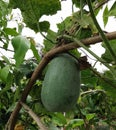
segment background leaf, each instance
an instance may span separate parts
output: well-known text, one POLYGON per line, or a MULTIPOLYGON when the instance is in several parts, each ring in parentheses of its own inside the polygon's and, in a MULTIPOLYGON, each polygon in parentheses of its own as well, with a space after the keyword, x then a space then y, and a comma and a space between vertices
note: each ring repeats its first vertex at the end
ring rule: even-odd
POLYGON ((47 39, 44 39, 44 44, 45 48, 44 46, 44 52, 47 52, 48 51, 55 46, 56 43, 57 33, 53 32, 55 31, 49 30, 48 29, 47 37, 46 35, 47 39))
POLYGON ((93 117, 94 119, 95 114, 86 114, 86 118, 88 121, 92 119, 93 117))
POLYGON ((34 56, 38 62, 39 63, 41 59, 41 58, 38 53, 38 50, 37 50, 35 41, 31 38, 30 39, 31 45, 30 49, 32 50, 34 56))
POLYGON ((15 62, 16 60, 16 65, 17 67, 23 62, 25 55, 27 51, 30 47, 30 43, 29 40, 24 37, 20 35, 15 37, 12 39, 12 44, 15 52, 14 56, 15 62))
POLYGON ((7 82, 7 78, 9 73, 10 67, 8 65, 6 66, 0 70, 0 79, 4 81, 2 82, 7 82))
POLYGON ((92 87, 96 86, 97 81, 98 79, 90 69, 85 69, 87 70, 82 70, 81 73, 81 80, 82 84, 86 84, 87 86, 92 87))
POLYGON ((1 0, 0 3, 0 11, 1 9, 0 14, 0 19, 3 15, 4 17, 8 12, 7 7, 8 9, 8 4, 5 2, 1 0))
POLYGON ((18 31, 17 33, 16 29, 12 28, 4 28, 3 30, 7 35, 16 36, 18 35, 18 31))
POLYGON ((80 126, 84 124, 84 120, 82 119, 74 119, 70 121, 69 124, 70 126, 71 124, 71 128, 76 128, 74 127, 80 126))
MULTIPOLYGON (((9 6, 13 8, 19 8, 22 12, 22 16, 23 14, 24 21, 28 27, 29 27, 35 31, 37 32, 41 30, 38 30, 38 22, 42 15, 52 15, 56 13, 57 11, 61 9, 60 1, 58 0, 19 0, 21 1, 14 0, 10 0, 9 6)), ((42 30, 40 31, 45 31, 47 30, 49 25, 47 21, 46 23, 44 20, 45 26, 43 29, 43 23, 40 23, 40 27, 42 30)))
POLYGON ((108 21, 108 16, 109 10, 108 12, 108 7, 106 6, 103 13, 103 19, 104 25, 105 27, 108 21))
POLYGON ((63 114, 59 113, 54 113, 56 114, 53 114, 52 120, 54 124, 59 126, 63 126, 67 123, 66 120, 65 116, 63 114))
MULTIPOLYGON (((107 62, 110 63, 114 61, 114 60, 109 51, 106 47, 104 43, 101 45, 105 48, 105 52, 106 53, 102 54, 102 58, 107 62)), ((113 40, 109 41, 111 47, 114 52, 116 52, 116 40, 113 40)))

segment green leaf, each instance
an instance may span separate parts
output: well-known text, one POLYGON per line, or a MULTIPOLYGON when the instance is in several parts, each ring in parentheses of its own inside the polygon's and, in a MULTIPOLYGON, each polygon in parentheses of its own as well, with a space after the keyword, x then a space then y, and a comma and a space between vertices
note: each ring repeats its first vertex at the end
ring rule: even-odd
POLYGON ((101 81, 99 78, 99 84, 101 87, 101 88, 105 90, 108 95, 109 96, 113 98, 116 98, 116 93, 115 95, 116 91, 116 88, 113 88, 116 86, 116 77, 115 79, 116 75, 116 69, 114 69, 114 75, 112 75, 111 71, 108 71, 108 70, 104 72, 103 76, 108 82, 105 81, 101 79, 101 81), (113 85, 114 87, 112 87, 113 85))
POLYGON ((86 114, 86 118, 88 121, 92 119, 93 117, 94 119, 95 114, 94 113, 92 114, 86 114))
POLYGON ((11 112, 14 110, 17 103, 18 102, 13 102, 9 107, 7 111, 8 112, 6 113, 11 112))
POLYGON ((17 72, 15 72, 15 76, 16 74, 15 78, 17 78, 17 77, 19 78, 15 80, 19 81, 17 80, 20 79, 24 74, 27 78, 30 77, 37 66, 36 61, 33 61, 33 59, 30 59, 25 61, 24 60, 23 64, 20 65, 17 70, 19 71, 17 72), (19 74, 20 72, 20 76, 19 74))
POLYGON ((0 3, 0 19, 3 15, 4 17, 8 12, 8 4, 5 2, 1 0, 0 3))
POLYGON ((72 119, 69 123, 68 125, 72 127, 70 128, 76 128, 74 127, 82 126, 84 124, 84 120, 82 119, 72 119))
POLYGON ((39 63, 41 58, 38 53, 38 50, 36 48, 36 44, 34 40, 32 39, 30 39, 31 45, 31 49, 33 53, 34 56, 38 62, 39 63))
POLYGON ((21 34, 24 27, 23 23, 19 23, 21 24, 18 24, 18 33, 21 34))
POLYGON ((45 44, 44 51, 47 52, 48 51, 55 46, 57 35, 54 31, 50 30, 48 30, 47 37, 48 38, 44 40, 44 46, 45 44))
POLYGON ((47 32, 50 26, 49 22, 47 21, 42 21, 44 22, 39 22, 40 30, 42 32, 47 32))
MULTIPOLYGON (((109 86, 111 85, 106 82, 102 80, 100 80, 99 83, 100 84, 102 89, 106 91, 107 95, 110 96, 110 97, 115 99, 116 97, 116 89, 111 86, 109 86)), ((113 81, 114 83, 114 85, 116 85, 116 81, 113 81)), ((111 81, 111 82, 112 82, 112 81, 111 81)))
POLYGON ((108 7, 106 6, 103 13, 103 19, 104 25, 105 27, 108 21, 108 16, 109 10, 108 12, 108 7))
POLYGON ((30 43, 28 39, 20 35, 15 37, 12 39, 12 44, 15 52, 14 56, 15 62, 16 60, 16 65, 17 67, 23 62, 25 55, 27 51, 30 47, 30 43))
POLYGON ((114 3, 109 11, 109 16, 115 16, 116 18, 116 0, 115 3, 114 3))
POLYGON ((73 55, 78 58, 82 55, 81 54, 77 49, 73 49, 73 50, 68 51, 73 55))
MULTIPOLYGON (((102 54, 102 57, 105 61, 110 63, 114 61, 114 60, 111 55, 109 51, 103 42, 102 46, 105 48, 105 52, 106 53, 102 54)), ((116 52, 116 40, 113 40, 109 41, 110 45, 114 52, 116 52)))
POLYGON ((82 17, 80 11, 73 13, 73 15, 68 17, 62 22, 58 24, 57 24, 59 31, 58 29, 58 34, 62 36, 64 34, 67 32, 71 35, 73 35, 79 39, 83 39, 89 37, 91 37, 91 35, 96 33, 98 32, 96 27, 94 23, 93 22, 92 18, 89 16, 88 17, 88 12, 84 10, 83 16, 82 17))
POLYGON ((18 35, 17 31, 15 29, 11 28, 4 28, 3 30, 7 35, 16 36, 18 35))
MULTIPOLYGON (((91 29, 89 28, 81 28, 78 32, 78 34, 76 36, 79 40, 84 39, 90 37, 91 37, 92 33, 91 29)), ((94 33, 95 33, 95 32, 94 31, 94 33)))
POLYGON ((88 16, 88 12, 84 12, 84 13, 81 19, 78 21, 81 26, 81 27, 86 28, 84 29, 90 28, 91 30, 94 34, 98 32, 98 31, 91 17, 92 16, 88 16), (85 21, 85 19, 86 19, 86 20, 85 21))
POLYGON ((2 56, 2 58, 5 62, 6 63, 9 65, 10 65, 10 61, 9 60, 6 56, 2 56))
POLYGON ((16 102, 19 98, 21 90, 21 87, 17 87, 16 92, 15 90, 13 102, 16 102))
MULTIPOLYGON (((21 10, 23 18, 24 18, 24 23, 25 21, 26 25, 32 29, 37 32, 41 30, 38 30, 38 22, 41 17, 41 16, 46 15, 52 15, 56 13, 57 13, 57 11, 61 9, 60 1, 58 0, 19 0, 21 1, 14 0, 10 0, 9 6, 13 8, 19 8, 21 10)), ((46 23, 47 28, 44 28, 44 30, 45 32, 48 28, 48 23, 46 23)))
MULTIPOLYGON (((72 0, 73 4, 75 4, 75 6, 80 8, 80 0, 72 0)), ((83 0, 83 6, 87 4, 86 1, 87 0, 83 0)))
POLYGON ((12 84, 14 79, 13 80, 13 75, 9 72, 7 76, 6 82, 2 81, 7 84, 3 87, 2 91, 0 91, 0 95, 6 92, 11 89, 12 84))
POLYGON ((70 16, 66 17, 66 19, 60 23, 57 24, 59 34, 63 34, 65 30, 68 31, 69 31, 69 30, 74 23, 76 22, 75 18, 71 17, 73 16, 70 16))
POLYGON ((96 86, 98 78, 97 80, 97 78, 90 69, 85 69, 87 70, 82 70, 81 73, 81 80, 82 84, 89 85, 87 86, 92 87, 96 86))
POLYGON ((49 130, 62 130, 58 128, 52 124, 49 125, 49 130))
MULTIPOLYGON (((31 95, 32 99, 40 99, 41 93, 41 85, 35 85, 32 89, 31 93, 30 91, 30 97, 31 95)), ((39 112, 39 111, 38 110, 38 112, 39 112)))
POLYGON ((10 67, 8 65, 6 66, 0 70, 0 78, 3 82, 7 82, 7 78, 9 73, 10 67))
MULTIPOLYGON (((80 0, 72 0, 73 4, 77 7, 80 8, 80 2, 81 4, 80 0)), ((87 6, 87 4, 86 0, 81 0, 82 2, 82 3, 83 8, 86 4, 87 6)), ((92 0, 92 2, 96 1, 97 0, 92 0)))
POLYGON ((66 119, 63 114, 59 113, 54 113, 56 114, 53 114, 52 120, 54 123, 55 124, 59 126, 64 126, 66 123, 66 119))

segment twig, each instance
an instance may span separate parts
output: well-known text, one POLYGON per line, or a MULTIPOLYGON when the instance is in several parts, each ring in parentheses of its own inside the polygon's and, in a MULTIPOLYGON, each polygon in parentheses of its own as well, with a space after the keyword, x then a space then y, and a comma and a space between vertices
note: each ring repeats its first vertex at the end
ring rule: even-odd
POLYGON ((110 1, 111 0, 105 0, 103 1, 102 1, 95 5, 94 11, 95 10, 99 8, 110 1))
MULTIPOLYGON (((6 49, 6 51, 13 52, 14 54, 14 51, 10 49, 6 49)), ((0 46, 1 49, 5 49, 4 48, 0 46)))
POLYGON ((91 90, 83 92, 79 95, 82 96, 83 96, 87 94, 99 92, 105 93, 105 91, 103 90, 91 90))
POLYGON ((42 123, 38 116, 25 104, 26 103, 21 102, 20 103, 26 111, 34 120, 37 124, 40 129, 41 130, 48 130, 42 123))
MULTIPOLYGON (((20 110, 22 106, 21 107, 20 101, 22 102, 25 103, 27 97, 37 78, 38 79, 40 77, 41 73, 45 67, 51 59, 52 58, 56 55, 54 54, 56 54, 68 51, 69 50, 71 50, 79 47, 79 45, 78 44, 73 42, 73 43, 60 46, 56 47, 57 48, 52 49, 47 53, 45 55, 42 59, 37 67, 33 73, 29 81, 24 89, 23 94, 22 92, 21 98, 19 102, 17 104, 8 121, 6 125, 6 126, 5 130, 13 130, 16 122, 17 120, 18 115, 20 110)), ((95 36, 95 37, 89 38, 84 40, 83 38, 82 42, 86 45, 88 45, 93 44, 99 42, 103 41, 102 40, 100 36, 95 36), (94 38, 95 38, 95 42, 94 43, 94 38)), ((116 32, 113 32, 105 35, 107 36, 109 40, 114 39, 116 39, 116 32)))
MULTIPOLYGON (((101 37, 102 36, 97 35, 99 36, 95 36, 81 40, 82 43, 83 41, 83 44, 88 45, 94 44, 100 42, 102 42, 103 41, 101 37)), ((116 31, 108 33, 105 34, 105 35, 109 41, 110 40, 116 39, 116 31)))

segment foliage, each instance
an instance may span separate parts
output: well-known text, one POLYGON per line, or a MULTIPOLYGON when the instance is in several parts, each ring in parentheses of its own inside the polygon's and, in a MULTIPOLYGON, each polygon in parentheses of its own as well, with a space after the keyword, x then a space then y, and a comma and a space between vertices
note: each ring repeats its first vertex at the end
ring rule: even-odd
POLYGON ((46 32, 48 30, 49 26, 49 22, 47 21, 39 22, 38 24, 38 22, 41 17, 41 16, 46 15, 52 15, 56 13, 60 8, 60 2, 58 0, 52 1, 54 0, 45 0, 47 1, 39 0, 22 0, 18 2, 17 0, 10 0, 10 2, 9 6, 12 8, 20 8, 21 12, 22 10, 22 16, 23 14, 24 21, 28 27, 29 27, 35 31, 37 32, 40 31, 44 31, 46 32), (38 27, 39 26, 41 27, 38 27))
MULTIPOLYGON (((72 12, 72 15, 68 17, 60 23, 57 24, 58 31, 56 32, 50 29, 50 24, 47 20, 43 21, 40 21, 40 18, 45 15, 53 15, 57 13, 61 8, 62 1, 56 0, 19 0, 21 1, 14 0, 10 0, 8 4, 5 0, 1 0, 0 3, 0 69, 0 129, 4 129, 7 122, 18 101, 20 100, 22 93, 31 76, 33 72, 40 62, 43 55, 55 47, 66 44, 71 44, 75 38, 81 41, 82 40, 97 35, 99 31, 95 24, 94 24, 92 15, 90 15, 90 11, 86 8, 89 0, 79 0, 72 0, 73 9, 75 5, 78 10, 80 10, 76 12, 72 12), (24 37, 22 34, 24 27, 20 30, 20 25, 24 25, 37 33, 38 32, 44 37, 42 55, 38 54, 38 48, 36 47, 36 43, 32 37, 24 37), (17 28, 8 27, 8 22, 13 21, 12 10, 19 8, 21 12, 23 19, 21 23, 17 23, 17 28), (25 56, 30 49, 33 53, 33 57, 29 59, 26 59, 25 56), (2 50, 8 53, 13 53, 13 57, 12 55, 10 59, 8 56, 2 54, 2 50), (9 49, 9 46, 12 46, 12 50, 9 49), (42 34, 46 31, 46 35, 42 34)), ((41 101, 41 90, 43 81, 47 67, 44 70, 41 75, 32 88, 27 98, 26 103, 38 116, 41 120, 43 124, 51 130, 59 130, 63 128, 67 130, 71 130, 75 129, 80 130, 87 129, 85 130, 104 129, 109 130, 110 128, 115 129, 116 125, 116 104, 115 100, 116 96, 116 62, 109 49, 103 41, 102 46, 105 51, 98 59, 101 64, 105 63, 106 67, 109 66, 109 68, 102 72, 98 72, 95 65, 98 61, 95 61, 95 64, 88 69, 81 71, 81 91, 79 99, 75 107, 71 110, 65 113, 55 112, 48 112, 44 107, 41 101)), ((114 2, 111 8, 108 7, 105 0, 92 0, 91 3, 96 17, 102 7, 103 10, 103 22, 105 27, 108 22, 109 16, 114 16, 114 20, 116 17, 116 2, 114 2)), ((38 128, 37 124, 35 122, 28 114, 23 108, 21 110, 17 119, 17 127, 19 124, 26 129, 34 130, 38 128)), ((79 49, 74 49, 69 52, 79 59, 83 52, 80 52, 79 49)), ((111 48, 116 53, 116 39, 108 41, 111 48)), ((87 57, 89 59, 88 53, 84 50, 84 53, 87 57)), ((90 49, 90 45, 86 48, 90 49)))
POLYGON ((26 38, 19 35, 20 36, 17 36, 12 39, 12 44, 14 49, 15 55, 14 53, 14 58, 16 62, 16 66, 19 66, 22 62, 25 56, 25 54, 30 47, 30 43, 29 42, 26 38))

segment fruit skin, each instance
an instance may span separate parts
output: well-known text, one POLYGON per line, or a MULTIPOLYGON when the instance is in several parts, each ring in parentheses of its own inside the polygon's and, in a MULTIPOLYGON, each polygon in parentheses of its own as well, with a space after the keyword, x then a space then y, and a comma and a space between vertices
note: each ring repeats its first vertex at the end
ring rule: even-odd
POLYGON ((70 55, 66 53, 65 53, 57 55, 54 59, 52 59, 48 66, 48 68, 44 78, 41 94, 41 96, 42 102, 45 107, 48 111, 57 112, 64 112, 69 110, 73 108, 76 103, 79 96, 80 90, 80 75, 79 64, 77 60, 73 57, 70 55))

